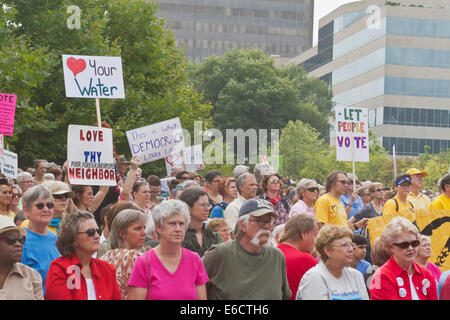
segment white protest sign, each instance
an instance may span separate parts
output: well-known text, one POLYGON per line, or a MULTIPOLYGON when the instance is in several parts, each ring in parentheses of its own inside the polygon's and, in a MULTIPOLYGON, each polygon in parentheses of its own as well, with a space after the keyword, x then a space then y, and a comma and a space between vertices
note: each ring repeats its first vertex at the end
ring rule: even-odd
POLYGON ((125 94, 122 71, 121 57, 97 56, 62 55, 66 97, 81 98, 125 98, 125 94))
POLYGON ((170 176, 171 171, 174 166, 178 166, 184 168, 189 171, 194 171, 201 170, 205 168, 203 161, 202 150, 202 145, 198 144, 190 147, 186 147, 184 150, 184 157, 183 155, 183 151, 173 153, 165 158, 165 162, 166 166, 167 176, 170 176))
POLYGON ((8 151, 9 150, 4 150, 4 154, 1 157, 1 170, 3 174, 4 174, 6 178, 16 178, 18 173, 18 158, 16 153, 8 151))
POLYGON ((71 184, 106 186, 116 186, 116 179, 114 167, 113 146, 112 129, 78 125, 69 125, 68 129, 67 158, 69 162, 68 172, 69 180, 71 184))
POLYGON ((335 124, 336 132, 336 151, 337 161, 344 161, 367 162, 369 161, 369 148, 368 125, 368 113, 367 109, 350 107, 336 107, 335 114, 336 120, 335 124))
POLYGON ((126 133, 132 157, 133 156, 137 156, 140 164, 146 163, 161 159, 171 155, 172 153, 179 152, 184 149, 184 139, 181 124, 179 118, 176 118, 139 128, 127 131, 126 133))

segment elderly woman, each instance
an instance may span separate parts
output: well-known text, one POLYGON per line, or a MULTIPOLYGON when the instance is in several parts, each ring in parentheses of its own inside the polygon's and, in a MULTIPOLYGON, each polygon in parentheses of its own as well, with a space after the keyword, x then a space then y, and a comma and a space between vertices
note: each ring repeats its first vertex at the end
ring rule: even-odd
POLYGON ((227 223, 224 218, 213 218, 215 219, 211 219, 208 223, 208 228, 209 228, 214 232, 215 232, 219 233, 222 238, 223 242, 226 242, 230 240, 229 228, 227 223))
POLYGON ((419 265, 414 261, 417 251, 418 246, 420 245, 419 232, 416 226, 411 223, 408 219, 401 217, 395 217, 386 225, 381 234, 381 238, 385 247, 392 255, 388 261, 375 272, 369 289, 370 293, 371 299, 376 300, 437 300, 436 282, 432 273, 419 265))
POLYGON ((190 221, 190 215, 188 207, 184 202, 177 200, 166 200, 155 207, 152 213, 156 229, 160 238, 160 244, 145 254, 137 258, 128 283, 128 300, 135 300, 202 300, 206 300, 206 291, 205 284, 209 279, 199 255, 181 246, 186 231, 190 221))
POLYGON ((296 191, 297 197, 299 199, 291 209, 289 213, 289 218, 296 214, 301 213, 308 213, 314 216, 314 204, 318 197, 319 187, 315 181, 311 179, 306 179, 304 178, 299 181, 296 191))
POLYGON ((55 205, 54 210, 54 215, 52 220, 48 227, 49 229, 55 233, 59 233, 59 227, 62 220, 67 213, 68 205, 68 199, 72 199, 74 196, 74 192, 70 191, 69 185, 61 181, 46 181, 41 184, 46 187, 51 191, 54 201, 55 205))
POLYGON ((145 228, 148 216, 139 210, 127 209, 120 212, 115 218, 112 224, 112 228, 109 237, 111 244, 111 249, 99 259, 105 260, 116 267, 116 277, 121 293, 122 300, 126 300, 128 295, 128 281, 136 258, 147 251, 143 247, 146 234, 145 228))
POLYGON ((210 217, 211 219, 218 218, 222 218, 224 217, 223 213, 226 208, 233 200, 237 198, 239 194, 236 187, 236 179, 228 177, 221 178, 219 185, 219 193, 223 196, 223 200, 220 204, 215 206, 211 211, 210 217))
POLYGON ((368 296, 364 281, 363 276, 360 272, 347 266, 352 262, 353 256, 353 244, 352 240, 353 234, 351 230, 344 226, 332 225, 327 224, 321 228, 315 240, 315 247, 320 255, 321 261, 320 263, 307 271, 303 276, 300 282, 296 297, 297 300, 368 300, 368 296))
POLYGON ((427 269, 432 273, 436 280, 436 283, 438 283, 442 272, 435 264, 428 261, 430 258, 432 254, 431 247, 431 241, 430 237, 423 235, 419 235, 420 244, 418 248, 416 257, 415 262, 419 265, 427 269))
POLYGON ((204 190, 197 187, 193 187, 184 190, 180 198, 183 201, 189 206, 190 220, 184 241, 183 241, 182 246, 197 253, 202 257, 205 252, 213 245, 220 243, 223 241, 219 233, 215 232, 208 228, 204 222, 208 220, 211 204, 209 203, 208 194, 204 190))
POLYGON ((35 270, 21 263, 23 251, 23 244, 25 240, 26 231, 20 227, 16 227, 12 221, 7 216, 0 216, 0 299, 13 300, 43 300, 42 279, 39 273, 35 270))
POLYGON ((22 263, 31 267, 39 272, 45 286, 47 273, 52 261, 60 256, 56 245, 57 235, 46 228, 51 222, 53 217, 54 201, 51 193, 48 188, 41 185, 37 185, 27 190, 23 196, 23 209, 29 222, 26 228, 26 240, 24 244, 24 250, 22 259, 22 263))
POLYGON ((287 195, 283 193, 284 188, 282 185, 281 177, 275 173, 268 175, 264 175, 261 181, 261 187, 263 192, 264 192, 261 198, 271 203, 275 209, 276 215, 277 213, 277 218, 275 222, 275 226, 286 223, 289 218, 289 213, 291 209, 291 203, 287 195))
POLYGON ((115 267, 104 261, 91 257, 99 249, 100 231, 92 213, 84 211, 77 211, 67 216, 66 216, 62 223, 60 233, 57 242, 58 249, 62 256, 52 262, 47 275, 47 281, 45 285, 46 290, 45 299, 48 300, 121 300, 120 291, 116 280, 115 267))

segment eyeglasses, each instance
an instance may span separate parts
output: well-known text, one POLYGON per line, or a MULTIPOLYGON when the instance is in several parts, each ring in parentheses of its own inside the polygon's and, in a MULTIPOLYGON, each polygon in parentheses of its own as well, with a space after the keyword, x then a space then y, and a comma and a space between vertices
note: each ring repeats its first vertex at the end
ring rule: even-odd
POLYGON ((344 185, 349 185, 348 181, 344 180, 340 180, 336 181, 344 185))
POLYGON ((420 241, 418 240, 414 240, 410 242, 407 241, 399 243, 392 243, 396 246, 402 249, 405 249, 409 248, 410 245, 414 248, 420 245, 420 241))
POLYGON ((345 250, 350 250, 348 249, 354 250, 355 247, 353 243, 346 243, 339 245, 338 245, 334 247, 339 247, 345 250))
POLYGON ((15 245, 17 241, 22 245, 23 245, 26 239, 26 236, 18 237, 12 234, 8 234, 4 236, 3 235, 1 239, 2 239, 9 245, 15 245))
POLYGON ((280 180, 279 180, 271 179, 273 180, 269 180, 269 183, 273 184, 277 184, 280 183, 280 180))
POLYGON ((248 219, 251 221, 257 223, 260 228, 264 227, 266 224, 270 227, 272 227, 273 226, 275 221, 274 220, 274 219, 267 220, 255 219, 248 219))
POLYGON ((53 198, 58 199, 67 199, 67 198, 66 194, 53 194, 53 198))
POLYGON ((386 190, 382 188, 381 189, 377 189, 374 191, 379 192, 383 192, 386 190))
POLYGON ((307 188, 306 190, 312 192, 318 192, 319 190, 319 188, 315 187, 309 187, 311 188, 307 188))
POLYGON ((54 204, 53 202, 49 202, 45 203, 40 202, 35 205, 39 210, 42 210, 44 207, 45 206, 49 209, 50 209, 54 208, 54 204))
POLYGON ((180 180, 187 180, 191 178, 188 176, 184 176, 183 178, 182 176, 180 180))
POLYGON ((212 205, 208 203, 209 204, 202 204, 198 206, 203 209, 206 208, 211 209, 212 207, 212 205))
POLYGON ((15 197, 19 198, 23 195, 20 193, 13 193, 12 196, 13 198, 17 198, 15 197))
POLYGON ((82 234, 86 233, 88 237, 92 237, 96 235, 94 234, 97 233, 100 237, 101 235, 101 231, 100 229, 96 229, 92 228, 93 229, 88 229, 87 231, 83 232, 77 232, 77 234, 82 234))

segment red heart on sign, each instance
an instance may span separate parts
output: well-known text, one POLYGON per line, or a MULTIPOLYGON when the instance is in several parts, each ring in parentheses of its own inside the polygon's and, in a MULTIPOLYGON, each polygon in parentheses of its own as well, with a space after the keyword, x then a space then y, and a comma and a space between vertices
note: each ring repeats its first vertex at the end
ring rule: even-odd
POLYGON ((173 167, 175 162, 179 159, 180 156, 177 154, 172 154, 166 157, 167 164, 168 163, 173 167))
POLYGON ((77 74, 85 70, 86 68, 86 64, 85 60, 81 59, 78 60, 72 57, 71 57, 67 59, 67 65, 74 75, 76 77, 77 74))

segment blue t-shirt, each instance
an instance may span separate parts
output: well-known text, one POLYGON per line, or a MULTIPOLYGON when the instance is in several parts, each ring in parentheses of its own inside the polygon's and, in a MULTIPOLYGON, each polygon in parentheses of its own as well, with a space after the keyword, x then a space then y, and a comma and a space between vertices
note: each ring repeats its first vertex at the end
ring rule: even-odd
MULTIPOLYGON (((351 208, 350 213, 348 216, 348 220, 363 208, 363 204, 362 200, 358 195, 357 197, 353 203, 351 208)), ((343 203, 346 208, 349 203, 351 198, 351 196, 349 195, 342 195, 339 199, 341 203, 343 203)))
POLYGON ((210 216, 211 219, 218 218, 224 218, 224 217, 223 213, 225 209, 228 205, 226 202, 221 202, 221 205, 216 205, 212 210, 210 216))
POLYGON ((364 260, 360 260, 357 265, 355 269, 359 271, 364 275, 371 266, 372 265, 368 262, 364 260))
POLYGON ((43 289, 45 288, 45 284, 46 276, 50 266, 51 262, 61 256, 56 246, 57 235, 50 231, 49 230, 47 235, 42 235, 35 233, 31 231, 26 227, 26 240, 23 246, 24 250, 23 249, 22 263, 38 271, 42 277, 43 283, 43 289))

